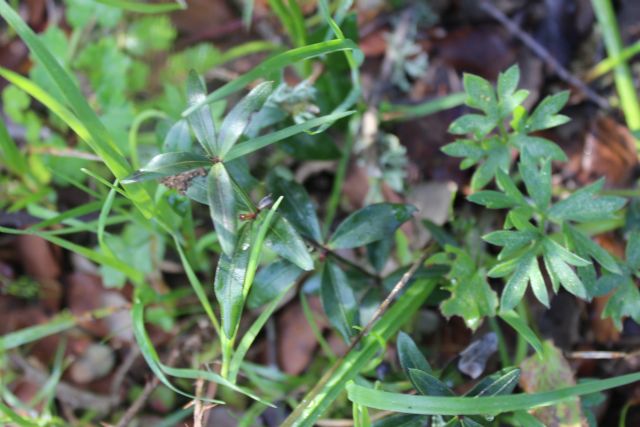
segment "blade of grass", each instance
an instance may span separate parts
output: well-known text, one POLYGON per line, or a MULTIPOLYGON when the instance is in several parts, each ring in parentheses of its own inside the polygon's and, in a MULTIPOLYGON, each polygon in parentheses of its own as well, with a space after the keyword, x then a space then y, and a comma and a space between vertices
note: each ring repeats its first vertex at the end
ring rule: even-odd
POLYGON ((258 137, 234 146, 225 157, 223 161, 227 162, 246 155, 299 133, 307 131, 315 127, 330 124, 340 119, 348 116, 354 113, 353 111, 348 111, 344 112, 338 112, 312 119, 300 124, 290 126, 280 130, 258 137))
POLYGON ((220 335, 220 326, 206 294, 205 290, 197 276, 193 270, 182 248, 180 241, 176 235, 174 235, 174 242, 184 269, 190 283, 200 303, 205 311, 218 335, 220 335))
POLYGON ((403 121, 426 116, 442 111, 463 105, 467 95, 463 92, 447 95, 426 101, 422 103, 414 105, 401 105, 386 103, 382 103, 380 109, 382 116, 382 121, 403 121))
POLYGON ((141 125, 146 121, 152 119, 164 119, 168 118, 168 115, 162 111, 150 109, 141 112, 133 119, 128 136, 129 148, 132 166, 135 170, 140 169, 137 147, 138 147, 138 135, 141 125))
POLYGON ((63 239, 57 237, 51 233, 41 232, 30 232, 23 230, 13 229, 0 226, 0 232, 17 235, 36 235, 58 246, 81 255, 90 260, 102 265, 102 264, 110 266, 122 272, 134 282, 138 282, 144 280, 144 275, 129 265, 117 259, 106 254, 99 253, 93 250, 63 239))
MULTIPOLYGON (((620 102, 628 127, 633 131, 640 129, 640 104, 631 71, 626 62, 620 62, 614 68, 614 74, 615 82, 620 102)), ((617 20, 614 11, 613 6, 610 0, 592 0, 591 2, 601 30, 608 55, 611 58, 615 58, 620 57, 623 51, 623 47, 617 20)))
POLYGON ((522 410, 527 410, 552 405, 580 396, 598 392, 640 381, 640 373, 637 372, 608 379, 587 381, 578 385, 559 389, 552 391, 528 394, 524 393, 510 395, 489 397, 461 397, 419 396, 375 390, 351 383, 347 386, 348 396, 351 401, 375 409, 417 414, 442 415, 485 415, 494 416, 501 413, 522 410))
POLYGON ((345 388, 346 383, 354 378, 381 349, 380 340, 389 340, 415 313, 435 288, 436 281, 429 279, 422 279, 416 281, 377 322, 358 350, 349 352, 345 357, 338 360, 331 367, 307 394, 283 423, 281 427, 302 426, 311 427, 345 388))
POLYGON ((172 3, 155 3, 157 4, 139 2, 124 0, 95 0, 98 2, 110 6, 132 12, 148 14, 163 13, 187 9, 187 6, 184 0, 178 0, 172 3))
POLYGON ((283 298, 295 283, 294 281, 290 286, 287 287, 270 302, 250 327, 244 334, 233 354, 230 364, 229 373, 229 380, 234 383, 235 383, 242 362, 246 354, 256 338, 283 298))
POLYGON ((41 424, 31 422, 31 421, 19 415, 1 401, 0 402, 0 412, 11 421, 17 425, 21 427, 39 427, 41 424))
POLYGON ((207 96, 205 99, 198 104, 192 106, 182 112, 182 117, 186 117, 190 115, 205 104, 211 103, 224 98, 233 93, 240 90, 256 79, 273 74, 290 65, 294 64, 299 61, 312 58, 334 52, 358 49, 357 45, 350 40, 330 40, 332 41, 323 42, 289 50, 280 54, 274 56, 266 60, 248 72, 221 87, 207 96))
POLYGON ((221 376, 213 372, 193 369, 181 368, 175 368, 162 364, 144 326, 144 305, 139 296, 136 296, 132 309, 133 328, 135 336, 142 354, 153 373, 159 378, 161 382, 175 392, 192 399, 197 399, 211 403, 216 403, 223 404, 224 402, 217 400, 199 398, 183 391, 175 387, 166 376, 167 375, 178 378, 189 379, 204 379, 221 385, 248 396, 253 399, 271 406, 269 403, 262 400, 250 391, 236 385, 225 379, 221 376))
POLYGON ((25 328, 5 335, 0 338, 0 352, 9 350, 38 340, 45 337, 59 333, 74 327, 81 322, 92 319, 100 319, 106 317, 123 308, 123 306, 117 307, 105 307, 76 316, 69 313, 64 313, 57 316, 45 323, 25 328))
POLYGON ((510 310, 499 314, 499 317, 512 327, 512 328, 518 332, 519 337, 523 338, 533 347, 537 354, 541 357, 543 356, 543 348, 542 344, 534 332, 530 329, 525 320, 514 311, 510 310))
POLYGON ((587 75, 586 80, 590 81, 596 79, 609 72, 620 64, 629 60, 638 54, 640 54, 640 41, 636 41, 636 42, 624 48, 621 52, 619 56, 610 56, 602 60, 591 69, 587 75))
MULTIPOLYGON (((36 59, 41 63, 51 78, 55 82, 79 121, 92 137, 87 141, 91 147, 103 160, 115 177, 122 180, 132 172, 131 168, 124 156, 120 153, 104 125, 89 105, 84 96, 71 77, 36 35, 14 10, 9 6, 6 0, 0 0, 0 14, 22 39, 36 59)), ((130 185, 126 187, 129 197, 147 218, 151 218, 153 214, 153 201, 146 187, 138 185, 130 185)))
POLYGON ((8 170, 16 175, 16 176, 21 177, 27 173, 28 167, 26 158, 19 150, 17 146, 11 137, 2 119, 0 117, 0 154, 3 159, 3 164, 8 170))

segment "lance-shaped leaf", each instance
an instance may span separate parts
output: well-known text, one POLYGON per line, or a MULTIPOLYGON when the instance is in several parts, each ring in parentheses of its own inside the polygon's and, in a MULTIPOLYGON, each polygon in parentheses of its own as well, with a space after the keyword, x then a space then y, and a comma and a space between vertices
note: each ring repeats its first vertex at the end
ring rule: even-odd
POLYGON ((328 246, 333 249, 350 248, 362 246, 375 241, 388 237, 401 225, 412 217, 413 213, 417 210, 414 206, 406 204, 379 203, 370 205, 355 212, 348 216, 338 227, 329 242, 328 246))
POLYGON ((247 306, 251 309, 257 308, 271 301, 279 295, 282 291, 290 286, 300 275, 302 271, 299 267, 287 261, 282 260, 270 264, 261 269, 257 274, 253 282, 247 301, 247 306))
POLYGON ((188 124, 186 120, 180 119, 171 126, 164 139, 163 146, 163 152, 170 152, 189 151, 192 146, 192 140, 188 124))
MULTIPOLYGON (((403 332, 399 332, 396 344, 399 363, 405 374, 412 382, 413 380, 409 372, 410 369, 415 369, 430 373, 432 370, 430 365, 424 356, 410 336, 403 332)), ((418 387, 414 382, 414 387, 418 387)))
POLYGON ((173 152, 154 156, 149 163, 129 177, 121 182, 128 183, 150 180, 178 174, 202 167, 206 167, 211 165, 211 160, 205 156, 199 154, 188 152, 173 152))
POLYGON ((259 110, 264 104, 266 100, 273 90, 273 82, 263 82, 250 91, 226 116, 220 128, 219 136, 220 154, 222 158, 238 140, 245 130, 253 113, 259 110))
MULTIPOLYGON (((526 291, 527 285, 534 275, 537 281, 537 275, 536 270, 540 271, 535 253, 529 252, 517 261, 517 265, 513 273, 507 282, 501 296, 500 306, 502 311, 510 310, 518 304, 526 291)), ((543 304, 548 305, 548 300, 545 289, 545 294, 541 295, 543 304)))
POLYGON ((506 368, 480 380, 471 390, 469 390, 464 396, 483 397, 493 396, 511 394, 518 383, 520 376, 520 369, 516 368, 506 368))
MULTIPOLYGON (((209 105, 205 103, 200 106, 186 118, 191 126, 198 141, 209 155, 216 156, 220 156, 220 146, 217 140, 215 130, 213 119, 209 105)), ((192 107, 199 105, 207 98, 206 87, 203 81, 195 71, 191 70, 188 77, 187 84, 188 105, 192 107)))
POLYGON ((308 271, 313 269, 313 261, 303 240, 286 218, 276 213, 273 223, 265 239, 265 243, 267 247, 282 257, 288 260, 304 270, 308 271))
POLYGON ((215 229, 223 251, 226 255, 231 256, 235 247, 237 223, 237 213, 236 198, 232 183, 231 178, 226 169, 222 163, 217 163, 212 166, 208 176, 207 188, 210 212, 215 229))
POLYGON ((214 292, 220 306, 222 323, 222 328, 226 336, 230 339, 234 334, 239 322, 243 304, 243 285, 249 260, 251 236, 252 227, 253 223, 248 223, 241 228, 235 249, 231 255, 221 254, 218 264, 214 281, 214 292))
POLYGON ((331 324, 334 326, 347 342, 356 333, 352 326, 357 326, 359 322, 359 314, 358 307, 355 295, 348 283, 345 273, 336 265, 330 261, 327 261, 324 266, 321 279, 321 298, 324 310, 331 324))
POLYGON ((421 394, 429 396, 454 396, 455 394, 447 385, 429 373, 416 369, 409 369, 409 375, 412 381, 412 383, 416 385, 416 388, 421 394))
POLYGON ((290 223, 296 228, 299 233, 312 239, 318 242, 322 242, 322 236, 320 227, 316 213, 312 202, 303 186, 292 180, 287 179, 281 176, 277 173, 272 173, 268 180, 268 187, 275 197, 284 196, 280 210, 290 223))

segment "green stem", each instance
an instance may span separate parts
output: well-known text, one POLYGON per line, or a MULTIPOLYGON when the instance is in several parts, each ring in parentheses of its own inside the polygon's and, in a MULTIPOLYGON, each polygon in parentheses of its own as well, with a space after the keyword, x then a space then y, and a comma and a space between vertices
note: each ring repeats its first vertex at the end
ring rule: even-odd
MULTIPOLYGON (((348 132, 346 143, 343 148, 341 157, 337 169, 330 196, 327 205, 323 229, 323 233, 326 237, 330 229, 339 205, 348 165, 355 140, 355 136, 353 132, 348 132)), ((354 123, 352 119, 349 126, 351 127, 354 123)))
MULTIPOLYGON (((636 130, 640 129, 640 105, 633 81, 633 77, 627 62, 620 62, 614 68, 614 74, 617 91, 620 98, 620 103, 625 116, 628 127, 632 130, 636 130)), ((592 0, 592 4, 603 35, 605 45, 609 58, 617 58, 621 56, 623 52, 623 46, 617 21, 612 4, 610 0, 592 0)))

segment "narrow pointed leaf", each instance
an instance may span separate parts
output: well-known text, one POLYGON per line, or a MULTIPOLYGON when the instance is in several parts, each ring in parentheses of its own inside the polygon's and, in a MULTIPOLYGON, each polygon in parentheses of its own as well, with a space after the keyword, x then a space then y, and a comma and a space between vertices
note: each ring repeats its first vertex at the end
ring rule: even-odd
POLYGON ((428 396, 454 396, 455 394, 447 385, 429 373, 416 369, 409 369, 409 375, 413 384, 415 384, 417 390, 422 394, 428 396))
POLYGON ((321 281, 321 297, 324 310, 330 322, 334 326, 347 342, 356 332, 353 326, 357 326, 359 322, 359 316, 358 307, 355 295, 348 282, 346 276, 342 270, 332 262, 327 261, 323 269, 321 281))
POLYGON ((520 259, 514 272, 507 282, 501 296, 500 307, 502 311, 509 310, 515 307, 521 300, 526 290, 529 280, 530 270, 537 267, 536 257, 530 254, 520 259))
POLYGON ((281 215, 275 214, 274 221, 265 239, 266 246, 277 254, 293 263, 302 269, 308 271, 313 269, 313 261, 304 242, 292 225, 281 215))
POLYGON ((512 393, 514 389, 518 384, 520 376, 520 369, 516 368, 506 368, 481 380, 470 390, 464 396, 472 396, 476 397, 504 395, 512 393))
POLYGON ((240 231, 236 247, 231 256, 225 254, 221 254, 217 268, 214 283, 214 287, 215 295, 220 306, 222 323, 222 328, 226 336, 230 338, 234 335, 239 321, 243 303, 243 285, 249 260, 252 223, 247 223, 240 231))
POLYGON ((196 138, 208 154, 215 156, 219 156, 221 151, 216 136, 215 128, 209 104, 206 103, 202 104, 206 98, 206 88, 202 79, 192 70, 189 74, 187 82, 187 89, 188 103, 190 107, 199 106, 194 112, 187 117, 187 119, 193 130, 196 138))
POLYGON ((236 198, 231 179, 226 169, 222 163, 217 163, 212 166, 208 176, 207 186, 209 205, 211 217, 223 251, 227 256, 231 256, 235 248, 237 223, 237 215, 236 198))
POLYGON ((532 346, 538 355, 542 356, 544 353, 542 342, 531 329, 523 318, 518 315, 515 311, 511 310, 510 311, 500 312, 499 317, 515 330, 532 346))
POLYGON ((389 237, 400 225, 409 220, 417 209, 413 205, 403 204, 380 203, 370 205, 353 213, 344 220, 338 227, 328 243, 329 247, 335 249, 359 247, 378 240, 389 237))
MULTIPOLYGON (((409 379, 413 381, 409 373, 409 369, 415 369, 430 373, 432 370, 427 360, 417 347, 414 341, 410 337, 410 336, 403 332, 399 332, 396 343, 399 362, 401 367, 409 379)), ((417 387, 414 382, 414 387, 417 387)))
POLYGON ((303 186, 294 181, 286 179, 274 172, 268 179, 268 187, 276 197, 280 196, 284 197, 281 205, 280 210, 290 223, 297 229, 300 234, 309 237, 318 242, 322 242, 322 235, 318 219, 312 202, 303 186))
POLYGON ((178 174, 202 167, 207 167, 211 165, 210 159, 205 156, 189 152, 173 152, 156 155, 150 162, 138 171, 123 181, 125 183, 139 182, 151 179, 155 179, 178 174))
POLYGON ((220 156, 223 157, 238 140, 245 130, 253 113, 261 109, 273 89, 273 82, 263 82, 250 91, 226 116, 220 128, 219 136, 220 150, 220 156))

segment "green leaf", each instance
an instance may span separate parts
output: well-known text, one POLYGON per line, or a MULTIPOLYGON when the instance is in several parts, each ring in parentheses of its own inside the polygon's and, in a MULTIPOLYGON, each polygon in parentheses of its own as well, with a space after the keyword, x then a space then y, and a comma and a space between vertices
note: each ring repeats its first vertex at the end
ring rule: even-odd
MULTIPOLYGON (((625 254, 627 264, 633 271, 640 269, 640 230, 633 230, 628 236, 625 254)), ((616 271, 608 270, 614 273, 616 271)))
POLYGON ((608 379, 587 381, 575 386, 562 388, 547 392, 533 393, 523 393, 505 396, 473 397, 417 396, 376 390, 351 383, 347 385, 348 398, 353 402, 376 409, 415 414, 440 415, 497 415, 501 413, 523 410, 552 405, 580 396, 640 381, 640 373, 633 373, 608 379))
POLYGON ((220 255, 214 282, 214 289, 216 298, 220 306, 222 323, 222 328, 227 338, 233 337, 236 331, 239 322, 243 304, 243 285, 249 260, 252 229, 252 222, 241 227, 238 238, 236 247, 231 255, 224 253, 220 255))
POLYGON ((482 397, 480 396, 495 396, 511 394, 517 385, 520 377, 520 369, 511 367, 501 370, 481 380, 470 390, 464 396, 482 397))
POLYGON ((217 163, 212 166, 208 175, 207 182, 208 198, 211 217, 217 235, 223 251, 227 256, 231 256, 235 252, 237 221, 238 217, 236 201, 236 197, 231 178, 226 169, 222 163, 217 163))
POLYGON ((410 368, 409 371, 409 375, 413 384, 415 384, 416 389, 423 395, 432 396, 454 396, 455 394, 447 385, 429 373, 421 370, 410 368))
POLYGON ((544 212, 547 208, 551 200, 552 191, 551 172, 551 163, 548 159, 542 162, 541 168, 538 168, 534 160, 528 156, 522 156, 519 165, 519 170, 526 187, 528 193, 533 199, 537 207, 544 212))
POLYGON ((184 0, 176 0, 175 2, 151 4, 140 1, 120 0, 95 0, 95 1, 125 10, 138 13, 164 13, 179 10, 186 9, 186 4, 184 0))
POLYGON ((390 236, 400 225, 409 220, 417 209, 413 206, 406 204, 378 203, 370 205, 355 212, 348 216, 338 227, 331 237, 328 246, 333 249, 337 249, 358 247, 390 236))
POLYGON ((290 262, 281 260, 270 264, 261 269, 257 274, 255 278, 248 297, 247 306, 251 309, 255 309, 271 301, 285 289, 295 282, 302 272, 300 268, 290 262))
POLYGON ((467 114, 458 118, 451 123, 448 131, 453 134, 458 135, 472 134, 479 138, 483 137, 490 133, 494 129, 497 124, 496 119, 477 114, 467 114))
POLYGON ((510 310, 518 304, 522 298, 526 290, 532 271, 539 268, 537 263, 537 259, 534 254, 529 253, 518 260, 517 267, 507 282, 501 296, 500 307, 502 311, 510 310))
POLYGON ((220 128, 219 138, 220 148, 219 156, 224 157, 232 147, 238 140, 245 130, 253 113, 260 110, 273 90, 273 82, 263 82, 250 91, 226 116, 220 128))
POLYGON ((466 104, 471 107, 479 109, 486 113, 489 116, 495 116, 497 112, 497 102, 495 92, 493 86, 486 80, 476 75, 465 73, 463 77, 463 84, 467 97, 466 104))
POLYGON ((462 317, 469 328, 475 331, 482 323, 483 318, 487 316, 494 316, 498 303, 498 299, 496 294, 491 288, 480 271, 463 280, 459 280, 451 281, 449 285, 446 289, 451 292, 451 296, 440 304, 441 313, 448 318, 455 315, 462 317))
POLYGON ((192 146, 192 140, 188 124, 186 120, 180 119, 173 124, 165 136, 163 144, 163 153, 171 152, 190 151, 192 146))
POLYGON ((547 266, 551 269, 550 273, 554 276, 561 285, 571 293, 586 300, 588 296, 585 286, 569 264, 576 265, 589 265, 589 262, 571 253, 550 239, 545 239, 544 244, 544 258, 547 266))
POLYGON ((604 183, 604 178, 590 185, 582 188, 563 200, 555 204, 549 209, 548 214, 551 219, 559 223, 567 220, 581 222, 594 221, 611 219, 614 213, 623 207, 626 202, 625 198, 612 196, 598 196, 597 193, 601 190, 604 183))
POLYGON ((233 93, 243 88, 252 82, 259 78, 276 73, 280 70, 299 61, 335 52, 358 49, 357 45, 351 40, 343 39, 345 40, 331 40, 285 51, 264 61, 250 71, 219 88, 197 104, 191 106, 182 113, 183 118, 189 116, 203 105, 208 104, 224 98, 233 93))
POLYGON ((562 149, 558 145, 551 141, 541 137, 527 135, 518 133, 509 136, 509 142, 525 155, 537 160, 542 159, 549 159, 563 162, 569 160, 562 149))
POLYGON ((330 322, 344 338, 348 342, 355 333, 353 326, 357 326, 359 322, 359 315, 358 306, 355 295, 348 282, 345 274, 339 267, 330 261, 327 261, 324 266, 321 279, 321 297, 324 310, 330 322))
POLYGON ((511 208, 518 205, 519 201, 504 193, 491 190, 482 190, 484 191, 479 191, 468 196, 468 200, 474 203, 486 206, 487 208, 496 209, 511 208))
POLYGON ((219 142, 216 137, 215 128, 211 111, 209 104, 203 103, 206 98, 206 88, 204 82, 195 71, 191 71, 188 76, 187 85, 188 104, 192 107, 199 106, 193 113, 186 118, 191 126, 198 141, 210 156, 219 156, 221 152, 221 147, 219 142))
POLYGON ((210 166, 212 162, 208 157, 190 152, 174 152, 170 153, 160 154, 153 157, 148 164, 132 175, 126 178, 123 182, 130 183, 143 181, 151 179, 156 179, 168 176, 175 175, 195 169, 210 166))
POLYGON ((485 152, 478 143, 472 140, 465 139, 461 139, 454 142, 441 147, 441 151, 450 156, 455 157, 463 157, 470 158, 476 160, 481 159, 485 152))
POLYGON ((477 168, 472 177, 471 184, 472 190, 476 191, 487 185, 491 180, 500 170, 506 173, 508 173, 511 162, 511 151, 509 147, 494 140, 489 141, 489 148, 486 152, 487 159, 477 168))
POLYGON ((266 237, 265 242, 266 246, 277 254, 293 263, 303 270, 309 271, 313 269, 314 263, 304 242, 295 229, 286 218, 280 215, 276 214, 274 221, 266 237))
POLYGON ((513 310, 504 311, 499 314, 499 317, 506 322, 510 326, 532 346, 538 355, 542 356, 544 351, 542 343, 528 325, 526 321, 513 310))
POLYGON ((312 202, 303 186, 292 180, 287 179, 276 172, 270 175, 267 182, 268 187, 275 197, 284 196, 280 209, 282 213, 287 219, 297 230, 301 234, 311 238, 317 242, 322 242, 322 236, 320 227, 316 213, 312 202))
POLYGON ((589 256, 596 260, 604 269, 614 274, 623 274, 618 263, 613 256, 590 238, 574 227, 573 227, 568 224, 563 224, 563 231, 568 240, 573 244, 576 250, 577 254, 584 258, 589 256))
POLYGON ((640 304, 637 302, 640 301, 640 291, 634 281, 628 277, 616 276, 623 280, 617 291, 609 299, 603 310, 602 315, 603 318, 611 318, 618 330, 622 330, 622 319, 625 317, 631 317, 636 323, 640 323, 640 304))
POLYGON ((556 115, 565 105, 569 98, 569 91, 563 91, 551 96, 548 96, 536 107, 527 120, 525 125, 525 129, 527 133, 559 126, 569 121, 570 119, 563 115, 556 115))
POLYGON ((347 111, 334 113, 319 117, 269 133, 259 137, 251 139, 243 143, 235 145, 225 156, 225 162, 233 160, 251 153, 297 134, 308 131, 319 126, 329 125, 342 118, 352 115, 354 111, 347 111))
POLYGON ((505 102, 509 100, 517 88, 520 78, 520 70, 518 65, 515 64, 510 67, 504 72, 499 73, 497 84, 497 91, 498 97, 501 102, 505 102))
MULTIPOLYGON (((399 332, 396 344, 399 363, 408 378, 413 382, 412 378, 409 371, 415 369, 430 373, 432 370, 427 360, 417 347, 415 343, 410 336, 403 332, 399 332)), ((414 387, 417 387, 414 382, 414 387)))
POLYGON ((422 427, 426 424, 427 420, 426 416, 407 414, 393 414, 395 415, 388 416, 374 422, 372 427, 422 427))

